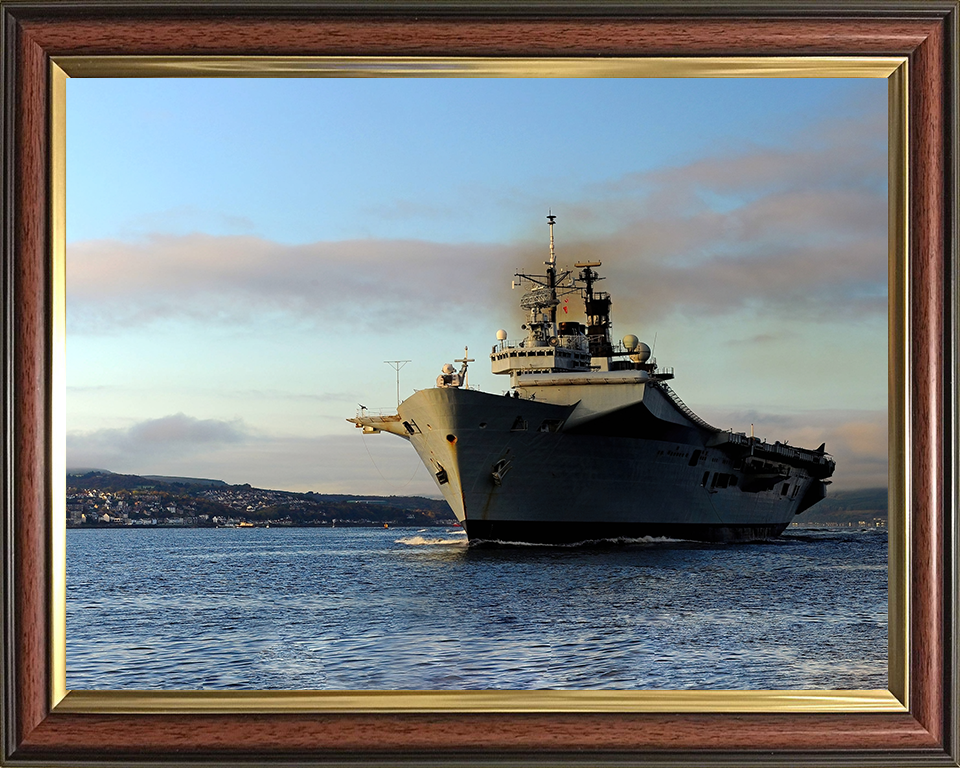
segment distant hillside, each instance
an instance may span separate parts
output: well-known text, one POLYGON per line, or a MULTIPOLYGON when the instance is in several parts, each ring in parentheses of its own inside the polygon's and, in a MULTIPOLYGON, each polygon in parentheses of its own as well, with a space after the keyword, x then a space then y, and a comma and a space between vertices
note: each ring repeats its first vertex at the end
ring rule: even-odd
POLYGON ((169 484, 179 485, 224 486, 228 484, 224 481, 220 480, 182 477, 166 476, 147 475, 142 477, 146 479, 169 484))
POLYGON ((155 488, 159 485, 166 485, 155 480, 149 480, 141 476, 120 474, 100 469, 76 470, 68 471, 66 478, 68 491, 72 488, 91 489, 109 491, 129 490, 144 488, 155 488))
POLYGON ((82 470, 67 473, 67 503, 70 524, 74 526, 110 524, 212 526, 235 522, 287 525, 446 525, 456 521, 445 501, 413 496, 389 496, 303 493, 255 488, 248 484, 232 485, 219 480, 182 477, 125 475, 102 470, 82 470))
POLYGON ((84 469, 80 470, 68 470, 67 475, 67 487, 77 487, 102 490, 153 489, 174 489, 189 486, 227 486, 225 482, 220 480, 180 477, 157 476, 153 475, 144 476, 120 474, 100 469, 84 469))
POLYGON ((804 512, 797 518, 797 522, 854 523, 864 521, 869 522, 875 518, 887 519, 888 509, 888 490, 884 488, 870 488, 847 491, 828 492, 828 497, 804 512))

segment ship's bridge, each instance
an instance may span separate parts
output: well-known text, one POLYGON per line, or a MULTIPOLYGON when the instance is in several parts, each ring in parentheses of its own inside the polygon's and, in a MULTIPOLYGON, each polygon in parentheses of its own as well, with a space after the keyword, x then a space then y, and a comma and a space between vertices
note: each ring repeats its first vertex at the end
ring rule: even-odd
POLYGON ((589 370, 591 361, 590 351, 575 343, 566 344, 564 337, 559 337, 554 344, 547 343, 541 346, 522 346, 501 340, 493 347, 490 355, 492 372, 496 374, 508 374, 516 372, 542 371, 547 372, 582 371, 589 370))

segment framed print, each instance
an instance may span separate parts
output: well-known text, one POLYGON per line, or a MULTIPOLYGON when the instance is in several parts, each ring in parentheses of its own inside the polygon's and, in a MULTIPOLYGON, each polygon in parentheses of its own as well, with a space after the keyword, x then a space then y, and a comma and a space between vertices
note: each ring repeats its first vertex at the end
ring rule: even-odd
POLYGON ((1 0, 3 49, 4 483, 3 762, 20 765, 83 763, 336 764, 808 764, 958 764, 956 403, 957 2, 889 2, 868 8, 855 3, 682 5, 656 4, 491 4, 126 3, 1 0), (64 292, 65 214, 64 120, 67 77, 557 76, 558 71, 574 77, 705 76, 869 76, 887 79, 890 157, 889 226, 890 644, 889 691, 460 691, 210 692, 67 691, 65 680, 64 572, 65 458, 64 292))

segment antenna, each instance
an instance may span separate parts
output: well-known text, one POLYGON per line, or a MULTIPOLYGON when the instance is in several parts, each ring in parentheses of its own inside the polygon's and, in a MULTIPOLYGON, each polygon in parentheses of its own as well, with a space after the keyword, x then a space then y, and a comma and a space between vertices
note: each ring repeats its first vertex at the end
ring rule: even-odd
POLYGON ((554 247, 554 239, 553 228, 556 217, 548 208, 548 216, 550 235, 550 260, 548 264, 553 267, 556 263, 554 247))
POLYGON ((412 362, 409 360, 396 360, 392 361, 383 361, 387 364, 391 364, 395 368, 397 376, 396 375, 397 389, 397 405, 399 406, 400 402, 399 383, 399 370, 407 363, 412 362))
POLYGON ((463 378, 463 387, 469 389, 467 376, 468 372, 468 364, 476 360, 468 358, 468 347, 465 345, 464 358, 462 359, 458 359, 453 362, 463 363, 461 371, 461 374, 463 378))

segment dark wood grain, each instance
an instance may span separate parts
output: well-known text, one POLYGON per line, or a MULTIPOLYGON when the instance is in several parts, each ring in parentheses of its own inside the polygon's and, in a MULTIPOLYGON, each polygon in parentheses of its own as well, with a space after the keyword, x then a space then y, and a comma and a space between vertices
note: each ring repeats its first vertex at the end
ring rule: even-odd
POLYGON ((18 737, 23 740, 47 714, 47 568, 46 529, 48 504, 47 485, 47 362, 48 357, 47 292, 48 250, 46 234, 47 200, 46 58, 42 48, 21 38, 17 47, 17 66, 23 82, 15 123, 19 140, 16 161, 17 204, 14 231, 14 285, 16 308, 14 331, 14 471, 15 559, 14 583, 18 634, 15 639, 17 686, 18 737))
POLYGON ((571 751, 718 750, 861 750, 935 749, 938 743, 909 715, 804 716, 766 715, 738 716, 695 715, 431 715, 249 716, 241 718, 214 715, 185 717, 163 715, 146 718, 121 718, 85 715, 53 716, 32 734, 23 748, 23 755, 52 756, 60 749, 84 749, 110 733, 109 742, 98 747, 98 753, 124 756, 160 753, 174 744, 180 749, 224 757, 266 750, 272 755, 294 756, 320 752, 420 749, 438 753, 471 750, 571 751))
POLYGON ((78 5, 5 7, 6 41, 17 38, 16 51, 4 50, 5 73, 18 100, 10 136, 5 136, 5 162, 15 160, 17 181, 13 194, 14 247, 3 252, 17 279, 5 300, 15 302, 15 323, 5 331, 13 371, 14 451, 13 475, 4 478, 16 486, 13 514, 15 595, 6 616, 15 644, 15 676, 5 681, 15 725, 6 758, 26 761, 188 759, 312 760, 357 759, 490 761, 496 759, 668 761, 683 757, 702 764, 734 757, 746 763, 844 763, 957 765, 957 745, 947 742, 954 713, 945 682, 955 679, 949 652, 952 605, 948 599, 950 486, 953 372, 944 366, 952 359, 946 331, 954 320, 956 295, 947 293, 955 243, 954 219, 944 207, 954 201, 949 151, 955 128, 947 119, 953 110, 956 4, 878 4, 878 11, 849 11, 772 14, 698 14, 663 17, 650 5, 616 15, 491 13, 404 13, 395 9, 378 16, 304 9, 292 15, 241 5, 240 11, 178 13, 173 5, 149 15, 133 4, 106 10, 78 5), (47 137, 47 69, 50 55, 138 54, 595 56, 876 54, 910 56, 910 227, 912 436, 910 445, 911 585, 911 711, 900 715, 467 715, 193 715, 116 716, 51 714, 47 699, 46 533, 50 506, 47 473, 48 376, 47 137))
POLYGON ((941 221, 945 221, 943 188, 945 170, 943 109, 938 95, 943 92, 945 67, 942 30, 938 29, 915 52, 911 61, 916 83, 911 85, 911 167, 918 170, 911 184, 912 227, 911 260, 914 300, 910 313, 913 326, 913 364, 911 374, 916 399, 912 410, 915 434, 924 436, 912 444, 913 585, 911 691, 912 713, 936 739, 942 740, 943 666, 944 662, 942 602, 944 595, 944 492, 943 473, 945 468, 944 443, 944 307, 945 243, 941 221))
POLYGON ((365 55, 592 56, 749 55, 757 52, 805 55, 842 53, 867 55, 914 50, 927 39, 937 24, 927 19, 862 22, 851 36, 850 23, 837 19, 812 19, 790 25, 774 19, 649 19, 640 24, 631 19, 588 19, 552 18, 516 21, 432 18, 372 20, 333 17, 306 21, 302 19, 127 19, 31 20, 22 22, 27 35, 52 54, 92 55, 122 52, 144 55, 178 52, 194 54, 301 55, 365 55))

